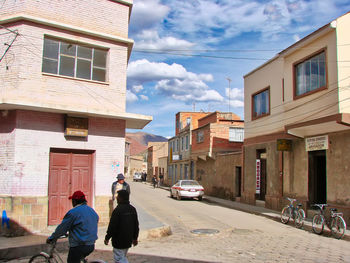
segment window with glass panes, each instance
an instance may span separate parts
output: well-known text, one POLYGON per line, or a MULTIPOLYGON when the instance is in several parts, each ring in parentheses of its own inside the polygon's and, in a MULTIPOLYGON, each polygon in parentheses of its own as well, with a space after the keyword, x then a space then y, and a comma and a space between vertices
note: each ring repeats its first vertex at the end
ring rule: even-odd
POLYGON ((232 127, 230 127, 229 130, 229 141, 234 142, 243 142, 244 140, 244 128, 232 127))
POLYGON ((252 115, 253 119, 257 118, 262 117, 269 114, 270 112, 270 105, 269 101, 270 97, 269 88, 268 88, 252 96, 253 110, 252 115))
POLYGON ((79 44, 71 43, 65 41, 53 39, 45 37, 44 40, 43 56, 42 71, 48 73, 71 77, 106 82, 106 72, 107 50, 104 50, 79 44))
POLYGON ((313 91, 322 88, 326 87, 326 68, 325 53, 324 51, 320 53, 308 59, 307 59, 300 63, 295 65, 295 96, 299 96, 313 91))

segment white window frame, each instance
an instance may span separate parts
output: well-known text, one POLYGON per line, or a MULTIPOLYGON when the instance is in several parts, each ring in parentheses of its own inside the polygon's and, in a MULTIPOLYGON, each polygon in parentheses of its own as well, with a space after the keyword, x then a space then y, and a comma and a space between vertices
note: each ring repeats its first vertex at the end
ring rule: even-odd
POLYGON ((229 130, 229 141, 232 142, 244 142, 244 128, 240 127, 230 127, 229 130))
POLYGON ((70 77, 80 79, 84 79, 93 81, 106 82, 107 80, 107 61, 108 51, 103 49, 93 47, 93 46, 79 44, 67 41, 57 39, 45 36, 44 39, 43 55, 42 60, 42 72, 56 75, 70 77), (62 74, 60 74, 61 61, 62 57, 74 59, 73 72, 73 76, 62 74), (77 68, 79 60, 86 61, 90 63, 90 74, 89 78, 77 77, 77 68), (47 57, 45 55, 45 41, 49 41, 56 42, 58 45, 58 51, 57 58, 47 57), (105 67, 95 65, 94 55, 98 51, 104 53, 106 57, 105 62, 105 67), (91 58, 86 58, 78 55, 78 48, 87 48, 91 49, 91 58), (63 44, 75 46, 75 54, 67 54, 63 53, 62 48, 63 44), (47 69, 49 68, 44 68, 45 64, 45 61, 49 62, 49 61, 57 63, 57 67, 56 72, 52 72, 47 69), (93 77, 94 70, 99 70, 104 71, 104 79, 98 79, 93 77))

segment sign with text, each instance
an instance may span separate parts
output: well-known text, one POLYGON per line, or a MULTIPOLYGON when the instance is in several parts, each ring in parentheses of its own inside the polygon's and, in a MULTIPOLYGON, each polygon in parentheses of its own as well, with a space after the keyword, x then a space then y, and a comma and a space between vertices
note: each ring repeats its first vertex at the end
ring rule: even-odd
POLYGON ((324 150, 328 149, 328 135, 322 135, 324 136, 319 136, 315 137, 305 138, 305 141, 306 151, 311 151, 324 150))
POLYGON ((257 159, 256 162, 256 194, 260 194, 261 184, 261 163, 260 159, 257 159))
POLYGON ((88 118, 66 116, 65 121, 65 135, 68 136, 83 137, 87 137, 88 135, 88 118))
POLYGON ((277 139, 277 151, 291 151, 292 147, 292 141, 287 139, 277 139))

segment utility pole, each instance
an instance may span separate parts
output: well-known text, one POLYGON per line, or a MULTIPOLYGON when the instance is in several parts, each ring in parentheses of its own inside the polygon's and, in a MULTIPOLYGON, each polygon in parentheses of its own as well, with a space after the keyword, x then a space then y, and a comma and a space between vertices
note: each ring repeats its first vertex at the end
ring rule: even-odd
POLYGON ((229 98, 229 103, 228 101, 229 110, 228 110, 230 113, 230 84, 232 80, 228 77, 226 79, 228 80, 229 84, 229 94, 228 92, 229 98))

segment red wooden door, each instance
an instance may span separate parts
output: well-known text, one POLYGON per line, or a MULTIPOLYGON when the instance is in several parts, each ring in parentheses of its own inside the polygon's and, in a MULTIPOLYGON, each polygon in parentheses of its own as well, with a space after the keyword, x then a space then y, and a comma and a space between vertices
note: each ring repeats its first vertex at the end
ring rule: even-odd
POLYGON ((60 150, 50 151, 50 167, 49 182, 48 197, 49 201, 48 216, 48 225, 56 225, 60 223, 65 214, 72 206, 71 202, 68 198, 74 191, 79 190, 83 191, 86 195, 88 203, 92 204, 92 152, 83 152, 85 153, 60 150))

